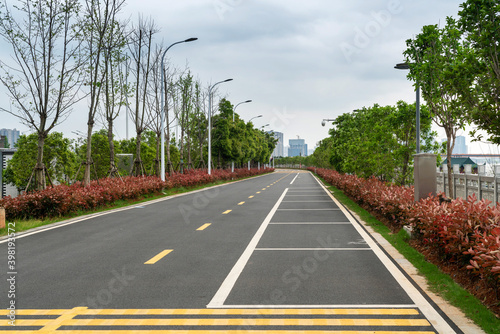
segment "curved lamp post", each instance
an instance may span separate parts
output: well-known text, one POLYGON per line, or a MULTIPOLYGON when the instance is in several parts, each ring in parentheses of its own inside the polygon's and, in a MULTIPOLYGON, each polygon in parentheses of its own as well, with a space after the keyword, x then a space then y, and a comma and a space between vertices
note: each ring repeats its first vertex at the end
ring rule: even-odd
POLYGON ((259 115, 254 117, 253 117, 247 122, 251 122, 253 119, 263 117, 263 115, 259 115))
POLYGON ((163 53, 161 60, 161 85, 160 89, 161 95, 161 180, 165 182, 165 160, 164 162, 165 156, 165 133, 164 135, 165 129, 165 119, 164 92, 163 94, 164 86, 164 58, 167 51, 173 46, 177 44, 195 41, 199 38, 188 38, 188 39, 171 44, 163 53))
POLYGON ((212 96, 212 89, 217 85, 226 82, 232 81, 234 79, 225 79, 227 80, 220 81, 209 87, 209 99, 208 120, 208 174, 211 175, 211 126, 212 96))
MULTIPOLYGON (((253 101, 251 100, 247 100, 242 102, 241 102, 235 105, 233 109, 233 114, 232 116, 233 120, 233 124, 235 120, 235 111, 237 107, 241 104, 245 103, 249 103, 253 101)), ((234 172, 234 159, 231 164, 231 172, 234 172)))
POLYGON ((251 100, 246 100, 248 101, 244 101, 237 104, 235 106, 233 109, 233 122, 235 121, 234 116, 236 108, 241 104, 245 103, 249 103, 253 101, 251 100))

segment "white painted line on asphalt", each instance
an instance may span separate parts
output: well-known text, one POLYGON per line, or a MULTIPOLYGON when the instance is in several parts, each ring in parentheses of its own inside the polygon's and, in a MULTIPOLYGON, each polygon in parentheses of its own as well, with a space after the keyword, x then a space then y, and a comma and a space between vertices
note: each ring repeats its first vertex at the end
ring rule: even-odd
POLYGON ((326 304, 327 305, 215 305, 210 307, 213 308, 250 309, 260 308, 259 309, 319 309, 349 308, 356 309, 366 309, 375 308, 379 309, 404 308, 417 308, 417 305, 413 304, 394 304, 396 305, 388 304, 375 304, 371 305, 363 304, 364 305, 358 304, 350 305, 352 304, 334 305, 335 304, 330 305, 326 304))
POLYGON ((299 174, 298 172, 294 179, 290 182, 290 185, 294 183, 295 179, 299 176, 299 174))
POLYGON ((255 249, 271 220, 289 189, 286 188, 259 228, 255 235, 253 237, 243 253, 234 266, 212 299, 206 307, 218 307, 223 305, 228 296, 255 249))
POLYGON ((315 201, 283 201, 283 203, 289 202, 300 203, 309 203, 309 202, 311 203, 326 202, 330 203, 332 201, 330 200, 319 200, 315 201))
POLYGON ((372 251, 372 249, 368 247, 364 247, 366 248, 257 248, 254 250, 259 251, 358 251, 360 250, 367 251, 365 250, 372 251))
POLYGON ((323 209, 278 209, 278 211, 338 211, 341 209, 337 208, 327 208, 323 209))
POLYGON ((322 194, 320 195, 287 195, 288 197, 292 196, 303 197, 324 197, 326 196, 322 194))
POLYGON ((269 224, 272 225, 352 225, 351 222, 273 222, 269 224))
POLYGON ((419 308, 424 315, 439 333, 453 333, 454 331, 450 326, 441 316, 437 311, 424 297, 416 288, 396 266, 369 235, 354 218, 348 210, 344 208, 341 204, 323 185, 315 176, 313 176, 323 189, 338 206, 353 225, 357 231, 367 243, 395 279, 406 292, 411 299, 419 308))

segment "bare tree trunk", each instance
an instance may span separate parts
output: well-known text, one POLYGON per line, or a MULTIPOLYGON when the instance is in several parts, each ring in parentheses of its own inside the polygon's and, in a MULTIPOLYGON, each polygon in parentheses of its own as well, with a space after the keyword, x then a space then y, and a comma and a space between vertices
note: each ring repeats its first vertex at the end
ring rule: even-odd
POLYGON ((37 162, 35 166, 35 171, 36 189, 38 190, 42 190, 46 188, 45 171, 45 167, 43 161, 44 143, 46 136, 42 133, 41 135, 39 132, 38 136, 37 155, 37 162))
POLYGON ((87 186, 90 184, 91 176, 91 168, 92 162, 91 151, 92 137, 91 139, 93 125, 93 121, 89 120, 88 124, 87 135, 86 157, 84 172, 84 179, 83 181, 85 186, 87 186))
POLYGON ((455 142, 455 136, 452 130, 444 128, 447 136, 447 157, 448 179, 448 185, 449 197, 452 198, 454 197, 453 190, 453 181, 454 177, 453 174, 453 170, 451 162, 451 156, 454 148, 455 142))

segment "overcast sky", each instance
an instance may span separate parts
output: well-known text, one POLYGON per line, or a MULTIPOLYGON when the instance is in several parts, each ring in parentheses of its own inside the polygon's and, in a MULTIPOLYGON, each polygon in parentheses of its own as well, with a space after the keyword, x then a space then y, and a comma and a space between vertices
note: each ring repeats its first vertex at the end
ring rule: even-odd
MULTIPOLYGON (((270 124, 268 129, 283 132, 286 145, 289 139, 301 137, 312 149, 318 141, 328 136, 328 126, 321 127, 322 118, 334 118, 341 114, 377 103, 381 105, 394 105, 399 100, 415 102, 415 93, 411 82, 406 79, 406 72, 394 69, 395 64, 402 61, 406 39, 414 37, 424 25, 444 23, 446 16, 457 16, 461 0, 421 0, 417 1, 397 0, 332 0, 156 0, 129 0, 122 16, 136 22, 139 13, 154 20, 161 30, 156 40, 168 44, 191 37, 198 37, 199 41, 177 45, 168 52, 167 57, 170 62, 181 68, 188 63, 192 73, 204 83, 213 83, 229 78, 235 80, 219 85, 219 91, 235 104, 252 98, 252 103, 240 105, 237 111, 245 121, 262 113, 262 118, 254 120, 255 127, 270 124)), ((78 106, 67 121, 55 129, 73 138, 72 130, 86 131, 86 110, 78 106)), ((30 131, 12 116, 1 114, 0 128, 17 128, 23 132, 30 131)), ((121 115, 116 125, 115 132, 118 139, 125 138, 125 116, 121 115)), ((486 148, 475 145, 473 150, 477 153, 488 153, 486 148)), ((5 106, 9 101, 4 97, 0 101, 5 106)))

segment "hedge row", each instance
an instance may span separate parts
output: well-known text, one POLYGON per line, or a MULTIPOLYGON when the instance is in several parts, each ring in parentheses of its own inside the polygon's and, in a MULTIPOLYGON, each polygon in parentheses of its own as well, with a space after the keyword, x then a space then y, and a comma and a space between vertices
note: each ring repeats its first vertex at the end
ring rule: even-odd
POLYGON ((184 174, 176 173, 166 178, 165 183, 155 176, 141 177, 128 176, 121 178, 109 178, 92 181, 90 185, 85 187, 79 182, 72 185, 60 185, 48 188, 42 191, 36 191, 27 193, 14 198, 8 196, 0 200, 0 206, 4 206, 6 213, 6 219, 10 221, 18 219, 42 219, 48 217, 54 217, 63 216, 80 211, 92 210, 107 206, 119 200, 130 200, 137 199, 147 194, 158 193, 163 190, 184 187, 188 188, 214 182, 220 180, 231 180, 270 172, 274 169, 243 169, 235 169, 234 173, 229 170, 213 170, 211 176, 204 170, 188 170, 184 174))
POLYGON ((344 175, 332 170, 324 169, 316 169, 317 174, 358 203, 366 207, 373 213, 385 217, 395 228, 401 228, 405 225, 412 226, 416 236, 419 240, 441 256, 445 260, 464 266, 472 272, 496 285, 500 283, 500 206, 493 206, 488 200, 477 201, 476 196, 471 196, 466 200, 460 198, 449 202, 441 202, 438 196, 432 196, 414 203, 414 189, 385 183, 373 178, 367 180, 351 175, 344 175))

